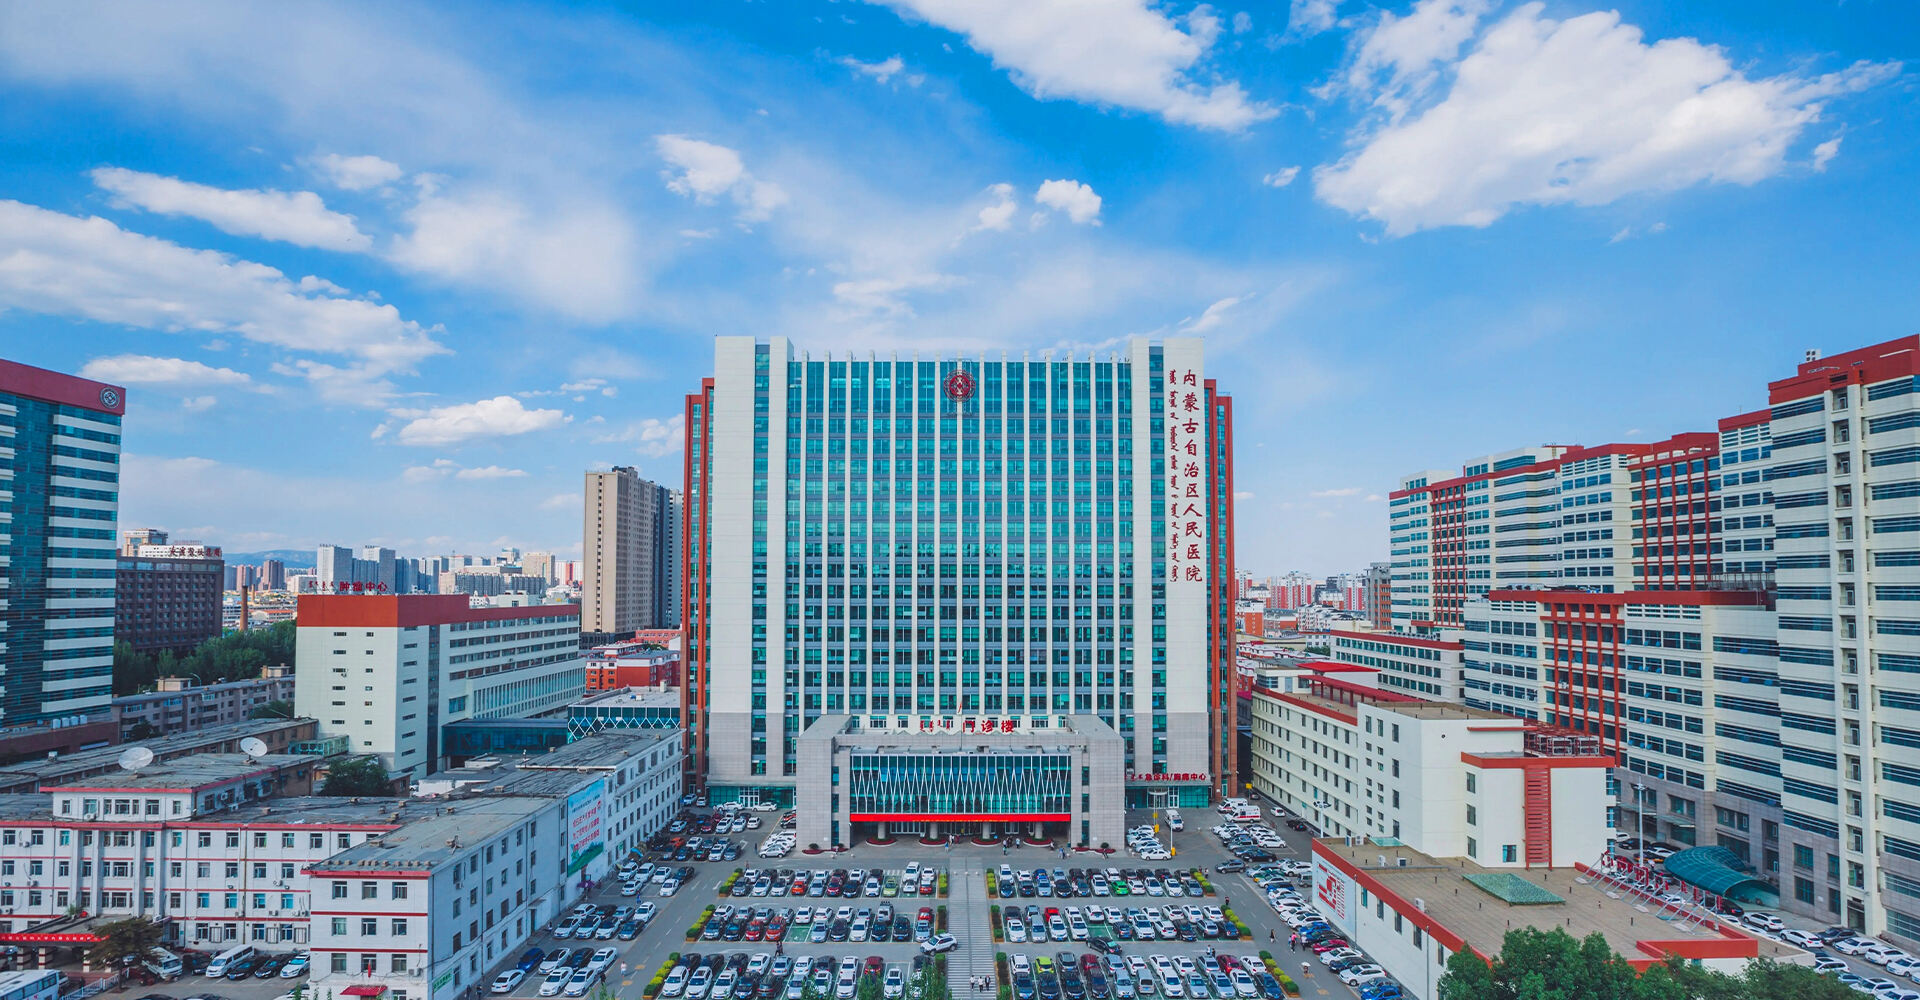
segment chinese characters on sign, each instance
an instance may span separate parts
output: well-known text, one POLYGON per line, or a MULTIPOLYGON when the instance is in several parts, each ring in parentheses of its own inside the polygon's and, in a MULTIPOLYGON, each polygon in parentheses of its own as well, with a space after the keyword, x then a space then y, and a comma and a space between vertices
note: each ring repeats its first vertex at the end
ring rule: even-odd
POLYGON ((350 593, 385 594, 389 588, 384 584, 356 582, 350 583, 343 581, 336 581, 334 584, 335 592, 343 594, 350 593))
POLYGON ((1189 369, 1169 369, 1165 376, 1165 428, 1167 437, 1166 476, 1168 581, 1204 581, 1206 577, 1206 505, 1203 472, 1205 465, 1205 392, 1196 371, 1189 369))

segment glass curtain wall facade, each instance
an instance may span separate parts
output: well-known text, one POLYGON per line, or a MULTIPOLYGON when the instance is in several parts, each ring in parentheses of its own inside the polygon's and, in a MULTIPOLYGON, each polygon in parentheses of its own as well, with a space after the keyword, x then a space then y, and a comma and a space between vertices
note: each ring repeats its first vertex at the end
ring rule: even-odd
POLYGON ((1050 360, 805 357, 780 339, 717 338, 715 376, 687 400, 687 714, 690 766, 720 802, 749 788, 784 799, 797 777, 796 739, 823 715, 851 715, 874 725, 957 731, 964 720, 1019 720, 1023 730, 1066 715, 1096 715, 1122 736, 1127 774, 1232 774, 1233 737, 1220 712, 1232 699, 1231 400, 1205 379, 1199 340, 1133 341, 1119 354, 1050 360))
POLYGON ((1030 818, 1064 822, 1071 816, 1072 772, 1069 754, 966 754, 856 753, 850 756, 849 811, 854 822, 870 819, 1002 820, 1030 818))
POLYGON ((0 723, 18 725, 107 710, 110 705, 115 598, 118 473, 124 389, 0 360, 0 595, 0 723))

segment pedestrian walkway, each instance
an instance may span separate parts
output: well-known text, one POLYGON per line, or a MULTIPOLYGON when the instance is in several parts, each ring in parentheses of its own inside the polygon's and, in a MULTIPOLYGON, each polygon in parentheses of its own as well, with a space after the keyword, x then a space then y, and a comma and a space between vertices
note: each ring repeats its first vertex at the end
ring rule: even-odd
POLYGON ((961 947, 953 954, 949 964, 948 981, 956 997, 964 996, 971 992, 967 987, 971 976, 983 976, 991 983, 995 974, 994 958, 995 946, 992 936, 988 901, 985 893, 983 860, 977 858, 953 858, 953 866, 949 872, 949 931, 958 937, 961 947))

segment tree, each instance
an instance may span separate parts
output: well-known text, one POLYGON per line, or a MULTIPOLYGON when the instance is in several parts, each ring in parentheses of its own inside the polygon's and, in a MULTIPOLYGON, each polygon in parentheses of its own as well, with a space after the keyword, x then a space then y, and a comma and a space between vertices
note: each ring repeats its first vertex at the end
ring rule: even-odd
POLYGON ((162 735, 161 731, 146 720, 140 720, 131 727, 129 737, 131 741, 140 741, 155 738, 162 735))
POLYGON ((90 958, 108 968, 118 968, 144 955, 159 944, 163 934, 161 925, 141 918, 128 918, 98 925, 93 932, 102 939, 89 948, 90 958))
POLYGON ((114 647, 113 690, 116 695, 126 695, 152 689, 159 677, 188 676, 202 683, 257 678, 266 663, 293 663, 296 626, 293 621, 284 621, 266 628, 233 633, 208 640, 183 657, 172 650, 163 650, 157 655, 136 652, 129 643, 117 642, 114 647))
POLYGON ((249 712, 249 719, 290 719, 294 717, 293 703, 289 700, 277 699, 256 707, 249 712))
POLYGON ((386 770, 377 758, 368 757, 341 761, 331 766, 320 793, 326 796, 349 796, 378 797, 390 795, 391 789, 386 770))
POLYGON ((1731 975, 1670 958, 1640 974, 1610 948, 1602 935, 1596 933, 1579 942, 1560 929, 1523 928, 1506 933, 1500 955, 1491 966, 1469 950, 1452 955, 1436 992, 1440 1000, 1539 1000, 1546 998, 1622 998, 1626 1000, 1848 1000, 1855 995, 1838 981, 1805 967, 1784 965, 1762 958, 1749 963, 1740 975, 1731 975))

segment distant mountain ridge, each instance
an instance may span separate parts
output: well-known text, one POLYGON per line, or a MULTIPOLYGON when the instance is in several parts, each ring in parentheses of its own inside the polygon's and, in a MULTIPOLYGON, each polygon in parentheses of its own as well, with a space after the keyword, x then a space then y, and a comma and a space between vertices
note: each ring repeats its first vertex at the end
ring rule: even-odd
POLYGON ((223 553, 224 561, 229 565, 258 565, 269 559, 274 559, 282 562, 287 570, 301 570, 314 568, 316 560, 316 553, 315 549, 297 550, 286 550, 282 549, 252 552, 239 552, 227 551, 223 553))

